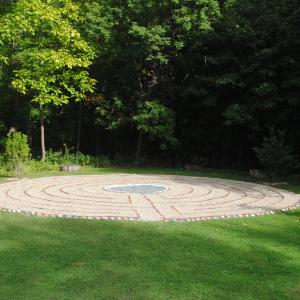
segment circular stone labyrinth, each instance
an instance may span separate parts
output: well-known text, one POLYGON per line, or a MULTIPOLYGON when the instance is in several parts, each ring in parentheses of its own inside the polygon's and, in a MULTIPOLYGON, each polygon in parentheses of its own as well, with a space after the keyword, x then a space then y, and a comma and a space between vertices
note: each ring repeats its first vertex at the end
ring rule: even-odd
POLYGON ((270 187, 252 183, 218 179, 180 176, 130 175, 101 175, 99 176, 68 176, 33 179, 27 179, 6 183, 0 185, 0 208, 8 211, 33 214, 37 215, 97 219, 133 220, 154 221, 189 221, 270 214, 276 211, 292 209, 299 206, 300 199, 299 195, 270 187))

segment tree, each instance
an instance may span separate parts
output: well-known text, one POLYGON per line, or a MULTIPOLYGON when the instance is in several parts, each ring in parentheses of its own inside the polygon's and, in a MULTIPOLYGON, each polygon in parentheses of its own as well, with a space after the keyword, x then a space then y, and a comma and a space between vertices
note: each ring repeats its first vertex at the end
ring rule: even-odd
POLYGON ((146 101, 140 105, 139 109, 138 114, 133 117, 133 121, 136 123, 139 133, 139 137, 137 150, 136 155, 136 161, 138 161, 140 156, 142 144, 142 138, 143 134, 147 134, 153 138, 158 138, 161 142, 161 148, 165 149, 169 146, 176 146, 177 141, 174 137, 175 117, 174 113, 169 109, 160 103, 156 101, 146 101))
POLYGON ((295 169, 299 166, 296 155, 294 154, 294 150, 292 146, 286 144, 285 137, 285 133, 279 130, 275 130, 275 128, 271 128, 268 137, 265 137, 260 147, 253 148, 256 154, 260 163, 265 169, 268 176, 273 179, 288 175, 295 169))
POLYGON ((230 166, 249 167, 257 162, 252 149, 262 138, 268 128, 273 124, 278 128, 287 129, 287 134, 296 137, 288 139, 295 145, 299 139, 299 131, 293 131, 299 121, 299 71, 299 44, 299 9, 299 0, 281 0, 259 1, 228 0, 223 3, 220 17, 213 25, 213 29, 201 38, 191 37, 189 46, 182 52, 175 71, 175 77, 178 83, 175 112, 177 112, 178 136, 183 147, 189 151, 199 152, 203 149, 215 161, 214 165, 220 167, 230 166))
MULTIPOLYGON (((182 53, 194 42, 202 39, 201 35, 212 30, 212 24, 219 15, 219 9, 218 2, 214 0, 196 1, 183 0, 175 1, 166 0, 160 1, 153 0, 141 1, 128 0, 119 2, 111 0, 109 14, 114 16, 106 46, 96 62, 97 70, 101 91, 106 99, 120 98, 125 103, 128 123, 132 121, 132 116, 137 115, 141 106, 150 99, 156 99, 163 105, 171 109, 176 99, 176 85, 175 70, 176 64, 182 53)), ((110 112, 116 111, 119 116, 119 111, 114 110, 114 102, 111 100, 111 108, 106 110, 110 112)), ((137 148, 139 147, 141 138, 138 139, 137 148)))
POLYGON ((80 33, 76 28, 76 24, 84 21, 80 15, 78 6, 68 0, 35 0, 29 1, 21 0, 14 5, 12 11, 2 16, 0 22, 0 44, 2 49, 0 59, 13 72, 11 82, 12 87, 22 94, 32 96, 32 103, 37 104, 40 111, 40 128, 42 160, 45 160, 45 147, 44 118, 43 107, 50 104, 58 106, 66 104, 72 99, 76 101, 82 101, 87 93, 92 92, 95 82, 89 75, 88 70, 95 55, 93 48, 83 39, 80 33))
POLYGON ((300 121, 300 72, 300 43, 299 0, 270 0, 266 1, 224 0, 77 0, 21 1, 0 0, 0 61, 0 138, 6 136, 7 128, 13 127, 33 137, 32 149, 35 155, 41 112, 47 128, 47 144, 58 150, 64 142, 85 152, 98 153, 101 134, 101 151, 113 157, 119 154, 130 157, 134 151, 140 153, 142 139, 147 146, 142 148, 145 155, 166 162, 163 156, 176 159, 179 165, 201 157, 207 157, 208 166, 226 168, 257 168, 259 161, 253 150, 262 140, 271 126, 286 132, 286 140, 300 156, 300 130, 296 130, 300 121), (52 54, 57 54, 60 63, 65 52, 73 58, 79 58, 75 52, 82 52, 89 48, 75 50, 70 44, 84 39, 96 56, 89 69, 91 76, 97 79, 93 95, 89 95, 80 109, 80 103, 71 101, 68 105, 55 106, 53 100, 45 101, 54 91, 40 93, 40 86, 44 87, 40 78, 46 82, 45 88, 60 89, 58 98, 64 101, 60 94, 67 96, 66 103, 74 96, 60 83, 64 81, 76 90, 80 89, 73 79, 64 76, 87 70, 88 67, 75 65, 71 68, 56 64, 52 54), (175 150, 170 148, 162 152, 157 151, 159 138, 139 128, 143 122, 149 121, 148 129, 156 130, 156 121, 152 122, 156 104, 148 108, 148 103, 156 103, 176 114, 175 135, 179 145, 175 150), (20 89, 28 78, 39 84, 38 88, 27 85, 25 96, 12 89, 12 81, 20 89), (82 35, 74 35, 63 28, 66 24, 82 35), (31 99, 41 94, 46 95, 43 100, 31 103, 31 99), (54 77, 54 82, 48 83, 47 74, 54 77), (27 7, 17 14, 17 7, 27 7), (140 116, 138 123, 133 119, 140 116), (64 15, 57 16, 64 9, 64 15), (40 101, 43 109, 39 111, 40 101), (22 75, 23 70, 30 71, 22 75), (50 15, 49 20, 44 15, 50 15), (134 143, 133 137, 138 137, 134 143))

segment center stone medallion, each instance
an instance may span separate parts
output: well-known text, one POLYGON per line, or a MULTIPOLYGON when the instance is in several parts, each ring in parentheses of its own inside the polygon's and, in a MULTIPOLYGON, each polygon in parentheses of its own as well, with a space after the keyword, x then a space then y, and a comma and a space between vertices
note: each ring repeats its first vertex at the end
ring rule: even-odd
POLYGON ((163 185, 151 184, 128 184, 124 185, 114 185, 103 188, 107 191, 121 193, 132 193, 147 194, 151 194, 168 191, 168 187, 162 186, 163 185))

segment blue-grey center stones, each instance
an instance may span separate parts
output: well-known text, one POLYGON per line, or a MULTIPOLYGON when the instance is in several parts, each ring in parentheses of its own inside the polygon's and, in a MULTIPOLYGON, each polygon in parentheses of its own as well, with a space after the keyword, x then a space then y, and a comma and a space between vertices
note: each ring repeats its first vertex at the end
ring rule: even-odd
POLYGON ((161 185, 151 184, 127 184, 125 185, 119 185, 109 186, 105 188, 105 190, 113 192, 124 193, 135 193, 146 194, 150 194, 167 191, 169 189, 166 187, 161 185))

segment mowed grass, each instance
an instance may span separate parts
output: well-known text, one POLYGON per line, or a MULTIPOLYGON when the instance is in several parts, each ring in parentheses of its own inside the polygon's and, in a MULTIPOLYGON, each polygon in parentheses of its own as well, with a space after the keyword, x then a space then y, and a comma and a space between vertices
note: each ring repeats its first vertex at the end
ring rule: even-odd
MULTIPOLYGON (((300 209, 270 216, 227 220, 185 223, 160 223, 100 221, 34 217, 2 212, 0 216, 0 299, 116 299, 243 299, 300 299, 300 209)), ((296 182, 287 184, 285 188, 300 193, 300 185, 296 182)), ((103 174, 112 172, 103 170, 96 172, 82 170, 88 174, 103 174)), ((170 173, 158 169, 156 173, 170 173)), ((123 169, 119 172, 127 172, 123 169)))
POLYGON ((75 220, 32 217, 6 213, 0 213, 0 299, 165 299, 300 299, 300 210, 284 214, 246 219, 185 223, 151 223, 75 220))
POLYGON ((27 177, 35 178, 40 177, 51 176, 90 175, 96 175, 115 174, 119 173, 136 174, 145 174, 168 175, 191 176, 196 176, 218 178, 237 180, 252 181, 256 181, 256 179, 247 175, 246 173, 233 170, 208 170, 210 169, 199 171, 188 171, 183 169, 161 168, 133 168, 119 167, 103 168, 81 167, 81 171, 71 172, 62 172, 58 170, 56 171, 39 172, 29 173, 27 177))

